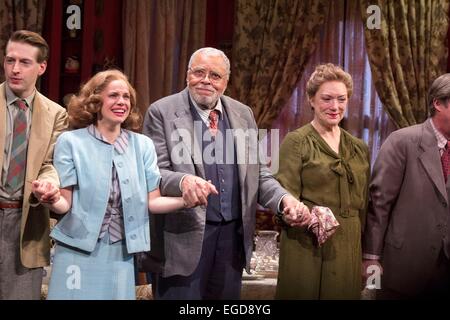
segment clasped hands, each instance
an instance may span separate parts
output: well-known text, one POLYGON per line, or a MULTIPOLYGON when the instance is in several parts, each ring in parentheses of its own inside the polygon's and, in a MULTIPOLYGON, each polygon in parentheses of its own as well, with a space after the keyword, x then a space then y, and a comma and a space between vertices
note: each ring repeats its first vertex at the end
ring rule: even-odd
POLYGON ((298 200, 292 196, 288 194, 288 195, 284 196, 282 200, 283 212, 283 219, 285 223, 292 227, 307 227, 310 225, 312 217, 308 207, 298 200))
POLYGON ((59 201, 61 194, 60 195, 60 190, 57 186, 52 183, 48 181, 42 180, 36 180, 32 182, 32 191, 34 195, 39 202, 43 204, 53 204, 59 201))
MULTIPOLYGON (((196 176, 188 175, 183 178, 181 185, 182 191, 182 195, 185 205, 185 207, 190 208, 200 205, 207 205, 207 197, 211 194, 218 195, 218 191, 212 183, 196 176)), ((300 227, 309 226, 311 219, 311 215, 307 206, 290 195, 285 195, 282 200, 283 210, 283 218, 286 223, 293 227, 300 227)))
POLYGON ((209 194, 213 194, 218 195, 218 192, 214 185, 209 181, 207 181, 199 177, 191 175, 188 175, 183 178, 181 185, 182 191, 182 195, 184 202, 185 207, 190 208, 201 205, 207 205, 207 198, 209 194))

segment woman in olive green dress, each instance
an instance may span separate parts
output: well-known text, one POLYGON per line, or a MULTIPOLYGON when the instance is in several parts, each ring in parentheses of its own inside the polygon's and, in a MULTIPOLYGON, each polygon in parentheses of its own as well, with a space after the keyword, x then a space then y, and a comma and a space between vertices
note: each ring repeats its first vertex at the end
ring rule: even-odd
POLYGON ((352 93, 353 85, 351 76, 339 67, 329 63, 317 66, 310 78, 306 88, 309 101, 314 113, 314 119, 308 124, 288 134, 281 145, 279 169, 277 178, 284 187, 308 206, 310 210, 315 206, 322 206, 330 208, 340 225, 332 237, 319 247, 312 233, 304 228, 295 228, 284 225, 281 236, 278 281, 276 299, 359 299, 361 290, 361 230, 367 207, 367 193, 370 170, 368 148, 364 143, 338 126, 347 109, 347 103, 352 93))

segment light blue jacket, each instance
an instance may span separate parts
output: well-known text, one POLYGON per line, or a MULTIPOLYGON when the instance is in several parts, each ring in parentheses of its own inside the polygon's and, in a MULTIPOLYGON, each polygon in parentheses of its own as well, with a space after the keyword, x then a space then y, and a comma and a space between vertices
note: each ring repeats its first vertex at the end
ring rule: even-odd
POLYGON ((91 253, 96 245, 106 210, 112 179, 112 163, 115 165, 120 183, 126 242, 128 253, 140 252, 150 250, 150 240, 148 202, 148 192, 155 190, 159 185, 160 177, 154 145, 151 139, 143 135, 128 131, 129 135, 129 142, 125 153, 119 154, 112 145, 100 141, 91 135, 86 128, 65 132, 59 136, 56 144, 54 158, 54 165, 59 175, 62 188, 73 185, 72 208, 53 229, 51 235, 55 240, 91 253))

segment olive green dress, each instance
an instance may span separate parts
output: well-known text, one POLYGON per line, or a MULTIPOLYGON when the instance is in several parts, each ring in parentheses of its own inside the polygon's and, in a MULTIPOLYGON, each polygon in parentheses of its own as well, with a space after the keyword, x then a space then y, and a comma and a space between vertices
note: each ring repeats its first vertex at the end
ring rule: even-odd
POLYGON ((330 207, 340 224, 333 236, 320 248, 316 245, 313 235, 304 229, 284 227, 281 236, 278 281, 276 299, 359 299, 361 290, 361 230, 367 207, 367 194, 370 171, 369 154, 367 146, 361 141, 342 129, 338 154, 331 149, 310 123, 287 135, 281 146, 277 178, 288 191, 307 205, 311 209, 314 205, 330 207))

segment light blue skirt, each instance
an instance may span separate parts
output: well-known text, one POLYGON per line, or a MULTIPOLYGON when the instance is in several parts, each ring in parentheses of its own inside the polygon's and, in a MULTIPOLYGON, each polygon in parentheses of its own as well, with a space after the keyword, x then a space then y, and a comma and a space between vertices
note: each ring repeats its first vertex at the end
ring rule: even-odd
POLYGON ((109 236, 107 233, 104 238, 99 240, 94 251, 90 253, 59 243, 56 244, 55 251, 49 284, 47 299, 52 300, 135 300, 135 288, 134 256, 127 253, 125 240, 109 244, 109 236))

